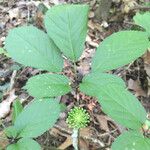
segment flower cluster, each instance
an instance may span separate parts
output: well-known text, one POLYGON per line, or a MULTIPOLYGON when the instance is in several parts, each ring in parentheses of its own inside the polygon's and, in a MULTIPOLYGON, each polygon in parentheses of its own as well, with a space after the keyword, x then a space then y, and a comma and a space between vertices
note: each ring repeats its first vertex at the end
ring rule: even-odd
POLYGON ((74 107, 68 114, 67 122, 70 128, 78 129, 86 127, 89 122, 90 122, 89 118, 90 118, 89 114, 87 113, 85 109, 78 107, 74 107))

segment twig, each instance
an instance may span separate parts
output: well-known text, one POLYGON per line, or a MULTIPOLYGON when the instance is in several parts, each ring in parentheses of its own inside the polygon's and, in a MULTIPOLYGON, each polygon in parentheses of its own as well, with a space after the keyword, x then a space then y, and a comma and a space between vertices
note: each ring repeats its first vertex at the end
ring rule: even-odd
POLYGON ((11 77, 9 90, 10 91, 13 89, 15 81, 15 79, 17 72, 18 71, 14 70, 11 77))
POLYGON ((93 143, 97 143, 98 144, 102 147, 105 147, 105 144, 99 140, 98 139, 86 136, 81 136, 82 138, 92 141, 93 143))
POLYGON ((144 6, 138 5, 130 9, 133 10, 140 10, 138 9, 150 10, 150 6, 144 6))
MULTIPOLYGON (((97 143, 98 144, 102 147, 105 147, 105 144, 99 140, 95 138, 90 137, 82 135, 79 135, 79 137, 83 137, 81 138, 86 139, 92 141, 93 143, 97 143)), ((58 125, 54 125, 55 128, 60 130, 61 131, 66 133, 70 135, 72 134, 72 131, 69 131, 64 128, 63 128, 58 125)))

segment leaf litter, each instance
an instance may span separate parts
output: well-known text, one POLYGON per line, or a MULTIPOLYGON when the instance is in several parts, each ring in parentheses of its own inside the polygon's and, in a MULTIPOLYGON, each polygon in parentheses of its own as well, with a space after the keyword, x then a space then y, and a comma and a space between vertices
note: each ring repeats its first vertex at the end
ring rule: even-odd
MULTIPOLYGON (((96 0, 52 0, 50 1, 46 0, 42 1, 42 5, 46 7, 39 8, 40 1, 27 1, 23 0, 19 1, 7 0, 3 2, 0 1, 0 47, 4 47, 5 38, 9 30, 17 26, 28 24, 33 24, 37 26, 42 29, 44 28, 43 23, 43 18, 44 12, 43 8, 47 7, 49 8, 53 6, 62 3, 86 3, 90 5, 90 9, 88 27, 88 34, 85 45, 85 49, 80 59, 77 63, 77 67, 79 76, 79 82, 81 82, 83 76, 89 73, 91 65, 91 60, 95 52, 96 48, 103 39, 113 33, 119 30, 126 29, 130 29, 133 27, 132 20, 132 16, 139 10, 134 8, 142 4, 142 1, 132 0, 112 0, 112 5, 110 9, 106 20, 100 21, 96 19, 96 11, 98 4, 96 0)), ((93 97, 90 97, 80 92, 76 97, 75 93, 68 93, 70 94, 61 97, 59 100, 67 105, 66 111, 60 115, 60 121, 51 130, 47 132, 37 139, 42 146, 46 150, 57 149, 57 148, 69 150, 73 150, 71 138, 71 134, 72 130, 69 129, 64 121, 67 116, 67 112, 73 107, 75 98, 82 100, 81 106, 87 108, 91 116, 91 122, 88 128, 81 130, 80 137, 80 149, 86 149, 95 150, 101 148, 108 150, 110 149, 110 145, 119 134, 124 131, 124 129, 104 114, 100 106, 93 97)), ((150 52, 148 51, 144 56, 132 63, 127 66, 111 71, 110 72, 118 75, 123 78, 126 82, 128 89, 139 98, 145 108, 150 112, 150 52)), ((17 74, 14 80, 14 85, 8 92, 9 84, 6 89, 2 90, 2 99, 0 102, 0 118, 3 118, 3 121, 6 126, 10 123, 10 119, 11 105, 13 101, 17 97, 19 97, 23 103, 25 105, 33 99, 25 92, 25 91, 21 89, 25 84, 28 78, 32 76, 40 73, 40 71, 33 69, 29 67, 25 67, 21 66, 17 72, 17 74)), ((3 77, 0 76, 0 88, 7 83, 11 83, 12 73, 11 67, 14 62, 3 55, 0 55, 0 74, 3 74, 3 77)), ((70 63, 66 59, 65 63, 64 72, 70 79, 74 81, 73 70, 70 63)), ((3 134, 2 129, 2 124, 0 130, 0 134, 3 134)), ((2 143, 7 146, 8 142, 7 141, 2 143)), ((0 138, 0 145, 2 141, 0 138)))

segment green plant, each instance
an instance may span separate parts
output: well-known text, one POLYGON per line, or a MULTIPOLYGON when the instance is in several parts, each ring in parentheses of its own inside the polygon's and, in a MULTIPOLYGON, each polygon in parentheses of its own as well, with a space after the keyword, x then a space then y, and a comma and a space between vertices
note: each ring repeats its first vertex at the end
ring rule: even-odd
MULTIPOLYGON (((60 6, 55 6, 47 11, 44 21, 47 33, 44 32, 32 26, 28 26, 18 27, 10 31, 5 42, 5 47, 11 57, 18 62, 26 66, 29 66, 54 73, 47 73, 34 76, 29 79, 25 87, 30 94, 36 98, 33 103, 28 105, 26 109, 17 117, 13 127, 8 131, 11 131, 13 137, 24 138, 16 144, 8 146, 8 149, 13 147, 22 147, 28 143, 28 145, 32 146, 34 142, 26 142, 31 138, 39 136, 54 124, 59 116, 60 109, 57 100, 52 98, 66 94, 72 90, 71 86, 73 83, 62 73, 63 65, 63 59, 62 55, 64 55, 71 61, 75 71, 75 76, 77 76, 76 62, 82 54, 87 31, 88 11, 89 9, 87 5, 58 5, 60 6), (32 117, 32 113, 37 115, 32 117)), ((86 94, 97 98, 98 102, 101 104, 103 111, 111 117, 117 122, 129 130, 121 135, 112 145, 112 150, 130 150, 135 148, 137 150, 147 150, 150 145, 150 139, 143 136, 146 133, 140 133, 140 130, 146 121, 146 112, 136 97, 126 90, 124 82, 116 76, 104 72, 123 66, 138 58, 140 56, 150 47, 149 35, 150 29, 150 25, 147 24, 150 13, 148 13, 141 15, 137 14, 134 18, 135 22, 145 28, 147 31, 121 31, 113 34, 105 39, 98 48, 92 62, 91 73, 83 78, 82 83, 75 87, 86 94), (136 147, 137 143, 141 146, 136 147)))
POLYGON ((72 128, 73 128, 73 132, 72 136, 73 146, 75 149, 76 150, 78 150, 78 138, 79 130, 80 128, 84 128, 87 127, 87 126, 90 121, 89 118, 90 120, 89 116, 90 117, 86 111, 85 109, 79 107, 75 107, 68 113, 68 117, 66 121, 71 129, 72 128))
POLYGON ((7 147, 7 150, 29 150, 34 149, 38 150, 41 149, 39 144, 33 140, 31 139, 37 137, 53 126, 55 122, 59 116, 60 110, 60 105, 56 100, 52 99, 48 98, 50 99, 41 99, 35 100, 25 108, 23 110, 23 108, 19 100, 16 100, 13 104, 13 111, 12 115, 13 125, 7 128, 5 128, 4 132, 11 142, 12 144, 7 147))

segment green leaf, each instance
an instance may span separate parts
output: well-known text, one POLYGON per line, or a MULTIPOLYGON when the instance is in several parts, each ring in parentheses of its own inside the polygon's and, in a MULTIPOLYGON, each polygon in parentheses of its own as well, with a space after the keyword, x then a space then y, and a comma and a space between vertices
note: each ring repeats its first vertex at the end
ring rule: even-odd
POLYGON ((14 123, 19 114, 22 112, 23 108, 22 104, 21 104, 20 100, 16 99, 13 104, 12 118, 12 122, 14 123))
POLYGON ((46 70, 54 72, 58 72, 62 70, 63 62, 60 51, 58 49, 55 45, 53 41, 42 31, 32 26, 26 26, 22 27, 19 27, 14 29, 10 31, 7 37, 5 42, 5 46, 8 52, 12 57, 13 59, 22 64, 26 66, 29 66, 34 67, 40 69, 46 70))
POLYGON ((109 74, 103 73, 91 73, 89 74, 83 78, 82 83, 80 85, 80 90, 85 93, 91 96, 95 96, 96 97, 98 95, 99 91, 99 87, 104 88, 105 88, 106 85, 111 85, 116 84, 114 85, 118 84, 123 86, 121 87, 125 87, 125 84, 123 80, 117 76, 109 74))
POLYGON ((0 46, 0 54, 4 54, 5 56, 10 57, 8 53, 2 48, 0 46))
MULTIPOLYGON (((115 120, 115 121, 128 128, 135 129, 139 129, 145 121, 146 119, 146 113, 144 109, 140 103, 136 98, 136 97, 131 94, 130 92, 126 91, 124 85, 121 80, 118 79, 110 76, 109 77, 105 77, 105 75, 99 74, 99 78, 94 76, 92 77, 90 75, 86 77, 83 79, 83 83, 80 86, 80 90, 88 95, 97 97, 100 104, 101 104, 103 111, 115 120), (111 79, 112 77, 112 81, 111 79)), ((92 74, 95 75, 97 74, 92 74)))
POLYGON ((54 125, 58 118, 60 113, 60 106, 58 102, 54 99, 42 99, 40 100, 35 100, 24 109, 19 115, 16 120, 14 124, 15 129, 16 128, 19 135, 18 137, 36 137, 41 135, 42 134, 54 125))
POLYGON ((105 39, 100 45, 97 50, 95 55, 93 59, 92 66, 92 71, 95 71, 102 72, 118 68, 119 67, 123 66, 138 58, 140 56, 146 51, 149 45, 149 41, 145 32, 137 31, 122 31, 113 34, 105 39))
POLYGON ((146 12, 143 14, 138 13, 133 17, 135 18, 133 18, 135 23, 140 26, 144 28, 148 34, 149 38, 150 36, 150 12, 146 12))
POLYGON ((31 95, 37 98, 52 97, 60 96, 65 94, 71 91, 71 87, 69 85, 69 81, 67 77, 63 75, 55 74, 42 74, 30 78, 27 83, 25 87, 24 87, 29 93, 31 95))
POLYGON ((84 48, 84 44, 87 32, 87 24, 89 7, 86 5, 57 5, 59 6, 55 6, 48 10, 45 17, 45 24, 48 34, 55 43, 64 54, 65 55, 73 61, 77 61, 78 59, 81 55, 84 48))
POLYGON ((150 139, 144 137, 141 133, 130 131, 126 132, 123 133, 123 134, 118 137, 112 145, 112 150, 149 150, 150 148, 150 139))
POLYGON ((35 141, 31 139, 26 138, 22 138, 24 139, 20 139, 16 144, 9 145, 6 150, 41 150, 41 148, 39 144, 35 141))
POLYGON ((122 125, 122 126, 133 129, 137 129, 141 128, 144 123, 146 119, 146 113, 144 109, 136 97, 131 94, 131 93, 127 91, 123 88, 117 85, 109 85, 109 88, 107 85, 104 90, 100 88, 101 92, 99 93, 98 100, 100 103, 104 112, 108 114, 113 119, 122 125))
POLYGON ((11 126, 7 128, 6 127, 4 131, 6 135, 6 136, 12 138, 10 137, 16 138, 17 136, 17 130, 13 127, 15 126, 11 126))

